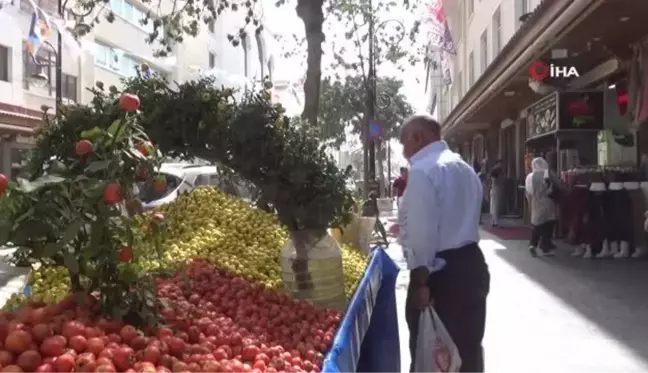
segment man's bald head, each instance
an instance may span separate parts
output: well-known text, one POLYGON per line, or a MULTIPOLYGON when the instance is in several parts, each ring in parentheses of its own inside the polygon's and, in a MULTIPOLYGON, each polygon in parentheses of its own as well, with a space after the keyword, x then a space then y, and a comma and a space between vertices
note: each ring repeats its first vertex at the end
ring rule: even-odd
POLYGON ((429 114, 420 114, 409 117, 404 123, 401 129, 400 137, 400 141, 403 145, 404 151, 404 156, 408 159, 422 148, 429 144, 440 140, 441 125, 429 114))

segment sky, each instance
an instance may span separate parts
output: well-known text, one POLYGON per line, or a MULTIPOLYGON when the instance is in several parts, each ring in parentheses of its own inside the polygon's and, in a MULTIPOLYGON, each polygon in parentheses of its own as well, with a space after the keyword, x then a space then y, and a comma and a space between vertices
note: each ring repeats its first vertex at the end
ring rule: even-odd
MULTIPOLYGON (((289 0, 286 5, 278 8, 273 5, 274 1, 268 0, 264 10, 264 15, 269 29, 274 33, 282 36, 282 45, 276 46, 287 50, 293 50, 297 47, 293 35, 300 39, 304 38, 303 24, 296 14, 294 0, 289 0)), ((377 68, 378 74, 388 76, 401 76, 404 83, 403 93, 413 107, 415 112, 424 111, 428 103, 425 93, 425 84, 424 80, 425 70, 421 62, 414 66, 405 65, 405 72, 399 71, 396 67, 385 64, 377 68)), ((302 80, 306 70, 306 58, 305 53, 298 53, 294 56, 289 58, 282 58, 277 67, 276 75, 281 79, 296 81, 302 80)), ((329 67, 332 63, 331 50, 332 46, 346 45, 348 49, 352 47, 342 34, 337 35, 327 30, 339 28, 334 24, 330 24, 325 30, 327 40, 324 44, 324 54, 322 62, 322 69, 325 74, 332 72, 329 67)), ((404 9, 399 9, 390 13, 391 17, 407 25, 412 23, 415 18, 404 9)), ((402 42, 407 42, 407 38, 402 42)))

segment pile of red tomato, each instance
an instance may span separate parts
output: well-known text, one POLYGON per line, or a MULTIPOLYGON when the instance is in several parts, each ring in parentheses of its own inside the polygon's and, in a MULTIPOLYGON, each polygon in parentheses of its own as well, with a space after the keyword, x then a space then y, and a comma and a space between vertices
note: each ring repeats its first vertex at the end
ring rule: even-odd
POLYGON ((172 278, 158 279, 158 293, 166 305, 161 314, 166 323, 150 330, 140 330, 118 321, 102 318, 93 320, 91 311, 96 305, 96 299, 88 297, 81 307, 74 296, 54 305, 26 307, 15 313, 0 314, 0 363, 2 372, 265 372, 319 372, 325 353, 330 346, 340 318, 340 311, 316 308, 308 303, 294 300, 250 280, 232 276, 199 259, 186 266, 186 271, 172 278))

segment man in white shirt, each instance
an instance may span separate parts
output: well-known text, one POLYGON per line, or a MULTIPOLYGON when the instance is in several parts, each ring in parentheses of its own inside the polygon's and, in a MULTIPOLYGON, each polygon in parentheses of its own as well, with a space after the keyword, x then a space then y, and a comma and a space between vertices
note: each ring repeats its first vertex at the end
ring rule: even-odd
POLYGON ((484 370, 482 343, 485 325, 486 298, 489 291, 490 275, 479 245, 478 229, 483 192, 482 185, 473 168, 461 159, 440 137, 440 125, 430 115, 417 115, 408 119, 402 128, 401 137, 405 155, 411 166, 408 175, 408 183, 399 212, 400 238, 411 274, 406 305, 406 317, 410 331, 410 351, 414 362, 420 312, 432 304, 458 348, 462 361, 461 372, 480 372, 484 370))

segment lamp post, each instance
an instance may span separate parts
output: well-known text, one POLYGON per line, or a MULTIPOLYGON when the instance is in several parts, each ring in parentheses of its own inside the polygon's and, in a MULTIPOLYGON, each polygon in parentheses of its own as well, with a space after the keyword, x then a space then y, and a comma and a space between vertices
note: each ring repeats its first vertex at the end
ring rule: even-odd
POLYGON ((376 142, 369 132, 370 122, 376 119, 376 111, 377 99, 381 97, 380 103, 388 105, 380 108, 388 107, 392 102, 385 96, 378 96, 377 88, 376 65, 376 41, 375 33, 390 24, 395 24, 396 37, 389 37, 388 42, 392 44, 396 44, 401 42, 405 35, 404 25, 399 21, 394 19, 390 19, 383 21, 376 26, 372 0, 369 0, 369 5, 370 13, 368 25, 369 29, 368 34, 369 45, 368 58, 369 60, 366 99, 365 129, 364 133, 365 159, 365 195, 371 190, 376 191, 380 196, 380 191, 377 186, 376 177, 376 142))
MULTIPOLYGON (((47 41, 43 41, 43 46, 50 48, 55 58, 54 67, 55 65, 55 114, 58 119, 59 115, 59 109, 62 104, 62 53, 63 43, 61 30, 57 31, 57 43, 56 47, 47 41)), ((51 82, 51 77, 43 72, 44 66, 49 68, 52 64, 51 60, 45 63, 39 62, 35 54, 32 57, 33 61, 40 70, 30 77, 30 83, 40 87, 51 82)), ((57 12, 62 19, 65 19, 64 12, 67 7, 68 0, 63 1, 59 0, 57 6, 57 12)), ((74 26, 80 35, 84 35, 90 30, 90 26, 84 23, 79 22, 74 26)), ((78 14, 70 9, 67 10, 76 18, 81 20, 85 17, 91 14, 94 7, 83 14, 78 14)))

